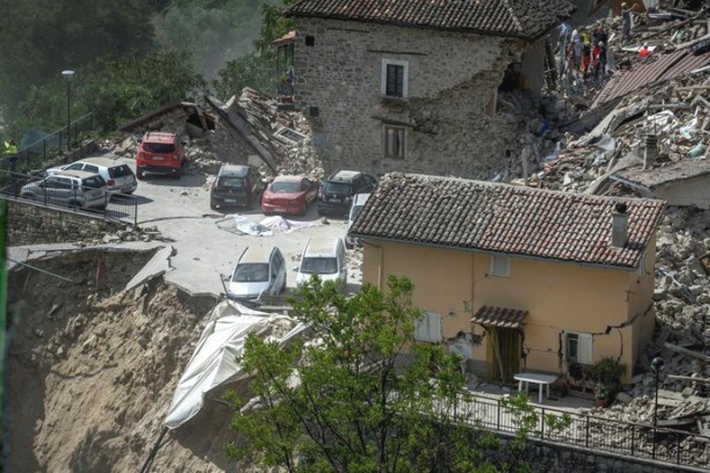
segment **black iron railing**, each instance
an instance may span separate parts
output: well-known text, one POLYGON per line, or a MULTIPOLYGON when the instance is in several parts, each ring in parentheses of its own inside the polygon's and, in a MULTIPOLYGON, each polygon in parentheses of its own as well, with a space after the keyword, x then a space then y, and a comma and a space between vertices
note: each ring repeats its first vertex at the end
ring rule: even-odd
MULTIPOLYGON (((93 114, 90 113, 77 119, 70 124, 35 142, 19 150, 15 155, 16 162, 13 164, 15 172, 22 172, 29 174, 33 170, 41 167, 50 158, 62 150, 74 147, 93 129, 93 114)), ((0 161, 0 169, 10 170, 10 156, 5 156, 0 161)))
POLYGON ((91 216, 100 215, 107 220, 137 225, 138 198, 132 195, 115 193, 111 194, 102 189, 80 186, 57 187, 57 184, 44 182, 44 175, 31 175, 8 171, 0 169, 0 195, 15 200, 35 203, 35 204, 64 211, 71 211, 91 216))
MULTIPOLYGON (((613 454, 682 466, 706 468, 710 465, 710 438, 693 433, 609 419, 557 409, 536 406, 535 411, 538 418, 536 427, 531 435, 536 439, 613 454), (549 429, 545 420, 550 416, 560 417, 567 415, 570 423, 561 429, 549 429)), ((514 414, 500 400, 475 397, 461 406, 466 422, 487 429, 514 435, 520 428, 514 414)))

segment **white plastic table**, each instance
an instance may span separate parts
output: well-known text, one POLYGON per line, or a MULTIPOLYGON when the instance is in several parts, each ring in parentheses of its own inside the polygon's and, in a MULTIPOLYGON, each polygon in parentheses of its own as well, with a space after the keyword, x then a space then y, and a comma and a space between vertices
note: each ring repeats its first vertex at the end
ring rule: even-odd
POLYGON ((532 373, 519 373, 514 375, 515 380, 519 381, 519 385, 518 389, 519 391, 523 390, 523 383, 525 383, 525 390, 528 391, 529 383, 538 384, 539 386, 539 403, 542 403, 542 399, 543 385, 546 386, 547 397, 549 398, 550 392, 550 385, 557 380, 557 376, 544 374, 532 373))

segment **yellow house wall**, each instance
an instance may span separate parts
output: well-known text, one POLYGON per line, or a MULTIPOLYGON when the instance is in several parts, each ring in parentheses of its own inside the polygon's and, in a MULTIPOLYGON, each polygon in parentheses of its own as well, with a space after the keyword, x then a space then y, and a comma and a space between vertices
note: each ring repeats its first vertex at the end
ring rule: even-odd
POLYGON ((471 332, 484 337, 482 343, 473 346, 471 353, 475 366, 480 370, 488 361, 484 328, 477 325, 472 327, 470 319, 482 305, 528 310, 529 314, 525 320, 523 347, 526 356, 520 366, 528 370, 561 373, 567 371, 561 356, 564 330, 593 334, 592 360, 596 361, 606 356, 617 358, 628 367, 626 378, 630 379, 632 368, 640 350, 650 338, 653 328, 653 312, 637 317, 627 328, 613 328, 631 320, 635 314, 648 308, 653 291, 653 265, 655 244, 649 245, 647 269, 650 274, 640 280, 635 272, 524 258, 511 258, 509 278, 490 276, 490 255, 386 242, 372 241, 364 244, 363 281, 385 287, 387 275, 407 275, 415 285, 413 303, 420 308, 442 314, 442 337, 451 339, 461 332, 471 332))

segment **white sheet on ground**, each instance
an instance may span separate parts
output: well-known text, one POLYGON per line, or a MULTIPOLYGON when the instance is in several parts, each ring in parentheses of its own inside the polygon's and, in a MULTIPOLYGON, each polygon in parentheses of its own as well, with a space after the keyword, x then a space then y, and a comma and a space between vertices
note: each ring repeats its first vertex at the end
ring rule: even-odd
POLYGON ((317 226, 317 224, 313 222, 305 222, 285 219, 283 216, 271 216, 263 219, 260 224, 272 230, 281 231, 288 233, 297 229, 317 226))
POLYGON ((204 396, 225 382, 236 380, 248 374, 243 373, 237 358, 243 352, 245 337, 252 332, 265 334, 270 325, 283 321, 291 321, 293 328, 278 341, 283 343, 301 333, 306 327, 302 324, 297 324, 290 317, 282 315, 273 315, 253 310, 233 301, 223 301, 213 311, 202 334, 194 352, 177 386, 165 423, 168 428, 175 429, 196 415, 204 405, 204 396))
POLYGON ((219 228, 233 233, 250 235, 255 236, 273 236, 273 232, 262 224, 252 221, 248 217, 238 214, 228 216, 225 219, 217 221, 216 223, 219 228))

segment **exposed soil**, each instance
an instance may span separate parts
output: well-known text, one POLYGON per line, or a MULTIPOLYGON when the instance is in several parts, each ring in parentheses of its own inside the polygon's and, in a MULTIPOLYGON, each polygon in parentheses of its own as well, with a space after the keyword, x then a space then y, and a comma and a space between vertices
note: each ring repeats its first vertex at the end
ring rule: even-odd
MULTIPOLYGON (((73 280, 69 283, 27 268, 11 271, 9 289, 12 318, 7 383, 7 436, 8 470, 15 472, 115 472, 140 471, 163 428, 162 424, 178 380, 191 355, 202 328, 201 321, 216 302, 211 298, 193 299, 158 278, 131 292, 124 291, 125 284, 153 255, 149 252, 107 251, 88 250, 32 262, 33 265, 73 280)), ((230 407, 210 402, 206 411, 175 433, 166 435, 149 471, 186 472, 237 471, 224 454, 222 447, 229 437, 228 430, 230 407)))

